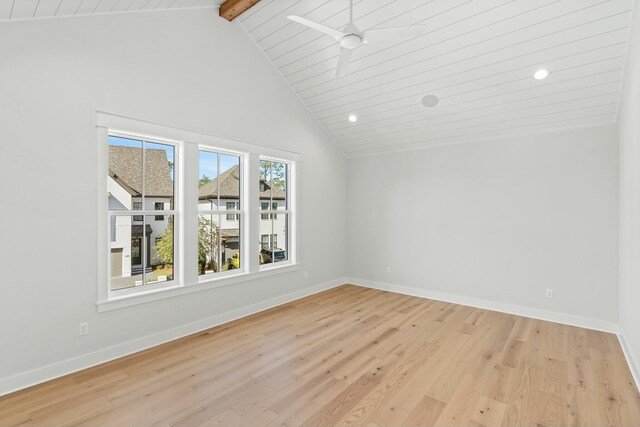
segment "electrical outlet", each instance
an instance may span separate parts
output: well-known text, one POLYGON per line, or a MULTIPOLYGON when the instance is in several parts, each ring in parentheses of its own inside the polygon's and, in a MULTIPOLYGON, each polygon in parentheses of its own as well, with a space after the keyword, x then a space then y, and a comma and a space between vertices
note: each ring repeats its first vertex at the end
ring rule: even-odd
POLYGON ((88 334, 89 332, 89 326, 87 322, 84 322, 79 324, 79 336, 84 336, 88 334))
POLYGON ((546 296, 547 298, 551 298, 553 297, 553 293, 554 293, 553 289, 546 289, 546 296))
POLYGON ((309 276, 309 275, 308 271, 304 271, 303 276, 305 277, 303 278, 308 278, 309 276))
POLYGON ((391 267, 386 267, 386 273, 389 274, 391 273, 391 267))

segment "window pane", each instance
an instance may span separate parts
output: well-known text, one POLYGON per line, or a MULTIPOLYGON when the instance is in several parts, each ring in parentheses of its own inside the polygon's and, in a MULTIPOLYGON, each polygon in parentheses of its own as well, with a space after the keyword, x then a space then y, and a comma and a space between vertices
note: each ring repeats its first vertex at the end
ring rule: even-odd
POLYGON ((277 200, 279 208, 283 210, 287 210, 288 165, 284 163, 265 160, 260 160, 260 197, 261 201, 267 201, 270 203, 277 200))
MULTIPOLYGON (((260 234, 261 238, 260 242, 261 246, 259 257, 259 265, 268 264, 273 263, 273 257, 272 255, 274 247, 273 230, 273 221, 270 217, 270 214, 261 214, 260 229, 260 234)), ((269 203, 261 203, 261 205, 266 205, 265 209, 269 209, 269 203)))
POLYGON ((240 209, 241 178, 240 163, 240 159, 238 156, 234 156, 223 154, 219 154, 220 172, 219 178, 220 184, 220 199, 226 202, 234 201, 237 207, 234 209, 240 209))
POLYGON ((260 264, 267 264, 285 261, 288 259, 288 214, 273 214, 274 218, 267 221, 261 221, 260 233, 261 237, 260 241, 261 247, 260 258, 260 264))
POLYGON ((288 183, 288 165, 283 163, 274 163, 272 168, 274 187, 272 201, 278 201, 278 209, 284 210, 288 209, 287 189, 288 183))
POLYGON ((201 150, 199 154, 199 173, 200 177, 199 188, 199 254, 198 267, 200 275, 211 274, 240 268, 240 214, 223 212, 240 210, 241 188, 241 182, 240 157, 201 150), (206 211, 219 211, 214 213, 206 211))
POLYGON ((128 288, 136 286, 136 282, 142 283, 143 278, 142 273, 138 268, 141 263, 142 245, 142 239, 133 238, 133 216, 114 216, 110 216, 110 289, 115 290, 128 288))
POLYGON ((216 153, 201 150, 199 154, 199 206, 200 210, 217 210, 218 186, 218 154, 216 153))
POLYGON ((270 161, 260 160, 260 164, 259 175, 260 179, 259 186, 260 200, 270 202, 271 198, 271 162, 270 161))
POLYGON ((169 145, 149 142, 145 142, 144 147, 144 193, 145 197, 144 210, 154 210, 157 203, 161 203, 166 208, 171 209, 173 205, 174 195, 174 177, 175 147, 169 145))
POLYGON ((144 246, 149 248, 144 256, 147 265, 145 277, 145 283, 150 284, 160 282, 170 281, 174 279, 175 240, 174 235, 174 215, 164 215, 165 219, 161 221, 156 220, 157 216, 146 216, 144 246))
POLYGON ((223 221, 222 223, 221 236, 222 266, 221 270, 224 271, 238 269, 240 268, 240 251, 241 247, 240 230, 239 225, 241 221, 227 222, 223 221))
POLYGON ((288 214, 277 214, 272 221, 272 245, 273 249, 272 258, 273 262, 280 262, 288 260, 288 214))
POLYGON ((142 141, 112 136, 109 136, 108 141, 109 170, 108 171, 108 209, 112 211, 120 211, 137 209, 138 211, 142 209, 141 197, 142 193, 142 141))
POLYGON ((199 214, 198 241, 198 270, 200 275, 211 274, 215 273, 219 271, 220 262, 219 234, 220 236, 219 223, 219 214, 199 214))
POLYGON ((154 220, 154 216, 146 216, 146 225, 141 221, 135 221, 132 215, 120 216, 113 215, 110 219, 110 290, 119 290, 154 283, 174 280, 173 268, 174 254, 173 215, 166 215, 166 220, 162 223, 154 220))

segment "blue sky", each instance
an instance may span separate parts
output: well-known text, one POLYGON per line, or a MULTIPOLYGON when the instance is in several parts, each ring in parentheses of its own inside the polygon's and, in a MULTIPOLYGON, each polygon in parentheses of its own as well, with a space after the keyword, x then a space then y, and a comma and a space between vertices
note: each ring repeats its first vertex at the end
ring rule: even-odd
MULTIPOLYGON (((217 155, 219 154, 205 151, 200 151, 199 156, 199 179, 204 175, 213 180, 217 175, 217 155)), ((223 173, 232 167, 239 164, 239 157, 222 154, 220 154, 220 173, 223 173)))
MULTIPOLYGON (((208 152, 204 151, 200 151, 199 158, 199 178, 205 175, 211 179, 217 178, 217 153, 208 152)), ((113 136, 109 136, 109 145, 139 148, 143 147, 141 141, 118 137, 113 136)), ((239 164, 239 157, 230 155, 220 154, 220 169, 222 174, 232 167, 239 164)), ((148 142, 144 144, 147 149, 161 149, 166 152, 168 161, 174 163, 174 146, 148 142)))

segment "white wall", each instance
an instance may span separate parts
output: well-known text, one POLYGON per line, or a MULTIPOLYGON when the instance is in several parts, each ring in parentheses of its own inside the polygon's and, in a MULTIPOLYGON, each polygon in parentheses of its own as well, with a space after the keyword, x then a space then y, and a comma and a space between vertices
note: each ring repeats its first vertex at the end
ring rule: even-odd
POLYGON ((327 215, 322 196, 329 193, 338 206, 346 205, 346 161, 240 26, 224 21, 212 10, 174 11, 0 23, 0 133, 2 166, 0 170, 0 249, 2 293, 0 299, 0 382, 14 375, 193 322, 344 276, 346 271, 346 221, 343 215, 327 215), (96 109, 301 153, 300 184, 300 270, 259 280, 102 313, 96 311, 97 220, 96 205, 96 109), (78 322, 89 321, 91 334, 78 338, 78 322))
POLYGON ((349 160, 349 274, 356 278, 569 314, 613 322, 617 321, 618 169, 617 134, 615 126, 585 130, 438 147, 422 150, 349 160), (555 289, 554 299, 545 298, 546 287, 555 289))
POLYGON ((620 324, 626 343, 628 357, 631 358, 636 377, 636 381, 640 381, 640 3, 636 0, 634 4, 634 13, 627 60, 619 114, 620 165, 620 324))

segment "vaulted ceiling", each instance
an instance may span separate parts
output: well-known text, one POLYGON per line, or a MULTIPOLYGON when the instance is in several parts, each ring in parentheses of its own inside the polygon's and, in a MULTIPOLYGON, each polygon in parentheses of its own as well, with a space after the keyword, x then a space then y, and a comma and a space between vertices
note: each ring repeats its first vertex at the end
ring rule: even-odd
POLYGON ((216 7, 220 4, 221 0, 0 0, 0 21, 40 18, 76 16, 108 13, 131 12, 145 10, 156 10, 209 7, 216 7))
POLYGON ((426 33, 397 44, 374 47, 368 45, 355 50, 348 74, 335 77, 339 49, 334 39, 288 20, 287 15, 299 15, 334 28, 343 28, 348 22, 348 0, 263 0, 238 19, 329 134, 349 157, 450 143, 605 124, 615 122, 628 36, 632 2, 625 0, 354 0, 355 23, 362 29, 424 23, 427 27, 426 33), (420 101, 427 94, 437 95, 441 102, 434 108, 425 108, 420 101), (532 76, 540 68, 548 69, 551 75, 541 82, 532 76), (347 120, 351 113, 359 118, 355 124, 347 120))
MULTIPOLYGON (((367 45, 355 50, 348 73, 340 77, 335 76, 339 48, 334 39, 288 20, 287 15, 298 15, 341 30, 349 21, 349 0, 262 0, 237 19, 268 57, 334 141, 351 157, 436 145, 615 123, 629 31, 633 0, 354 0, 355 23, 362 29, 421 24, 427 25, 423 34, 395 44, 367 45), (435 108, 425 108, 420 101, 426 94, 434 94, 441 100, 435 108), (545 80, 535 80, 532 75, 541 68, 548 69, 551 75, 545 80), (347 117, 357 115, 357 122, 351 123, 347 117)), ((0 21, 32 18, 143 10, 203 7, 217 7, 223 0, 0 0, 0 21)))

